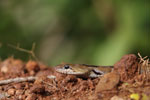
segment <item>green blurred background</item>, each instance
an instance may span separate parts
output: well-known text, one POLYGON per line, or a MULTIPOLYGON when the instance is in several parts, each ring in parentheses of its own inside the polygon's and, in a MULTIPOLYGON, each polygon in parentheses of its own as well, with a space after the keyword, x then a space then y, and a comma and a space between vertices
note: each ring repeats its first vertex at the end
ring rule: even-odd
POLYGON ((73 63, 79 63, 99 65, 112 65, 121 58, 124 54, 133 53, 138 54, 136 53, 140 52, 142 56, 150 56, 150 29, 149 31, 150 23, 150 4, 149 0, 132 0, 134 1, 128 0, 124 1, 118 0, 1 0, 0 3, 0 56, 3 60, 13 55, 15 57, 26 61, 30 59, 30 55, 26 53, 12 48, 7 45, 9 44, 16 45, 18 42, 22 48, 30 50, 34 42, 36 43, 36 47, 35 51, 36 55, 40 61, 46 64, 52 65, 56 65, 62 62, 73 63))

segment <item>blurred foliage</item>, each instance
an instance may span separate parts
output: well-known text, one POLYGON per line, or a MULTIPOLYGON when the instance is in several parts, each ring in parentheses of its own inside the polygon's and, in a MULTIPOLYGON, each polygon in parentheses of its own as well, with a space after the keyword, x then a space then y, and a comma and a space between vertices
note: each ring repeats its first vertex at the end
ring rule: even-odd
POLYGON ((150 56, 150 48, 149 41, 150 37, 149 33, 150 19, 150 11, 149 13, 150 6, 150 2, 147 0, 143 1, 139 0, 130 1, 128 0, 124 1, 116 0, 112 1, 108 0, 77 0, 73 1, 67 0, 23 0, 24 1, 16 0, 0 0, 0 20, 1 18, 0 27, 0 58, 4 59, 10 56, 14 55, 14 57, 19 59, 28 60, 30 55, 19 51, 12 48, 7 45, 9 44, 16 45, 18 42, 22 48, 31 50, 33 41, 36 43, 36 50, 35 52, 38 58, 43 62, 47 64, 55 65, 61 63, 61 62, 76 63, 97 64, 110 65, 114 64, 118 59, 125 54, 132 53, 136 53, 140 52, 142 56, 150 56))

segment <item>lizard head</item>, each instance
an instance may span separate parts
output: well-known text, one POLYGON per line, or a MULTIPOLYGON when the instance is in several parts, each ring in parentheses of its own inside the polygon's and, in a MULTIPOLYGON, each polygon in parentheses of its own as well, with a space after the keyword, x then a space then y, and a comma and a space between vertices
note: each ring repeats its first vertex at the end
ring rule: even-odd
POLYGON ((89 72, 89 69, 86 67, 82 65, 78 64, 61 64, 59 65, 58 65, 55 67, 56 71, 61 73, 66 74, 79 75, 83 75, 89 72))

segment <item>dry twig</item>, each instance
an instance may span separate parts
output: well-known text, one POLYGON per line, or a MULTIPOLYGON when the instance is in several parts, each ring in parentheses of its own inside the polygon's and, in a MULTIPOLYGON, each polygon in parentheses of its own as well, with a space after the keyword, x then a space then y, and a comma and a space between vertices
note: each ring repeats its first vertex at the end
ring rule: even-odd
POLYGON ((37 44, 33 43, 32 46, 31 50, 27 50, 23 48, 22 49, 18 43, 17 46, 16 46, 9 44, 7 45, 9 46, 20 51, 30 54, 37 62, 38 60, 38 59, 35 55, 34 51, 35 49, 35 45, 37 44))
MULTIPOLYGON (((0 80, 0 85, 10 84, 11 83, 16 83, 30 81, 34 81, 39 77, 32 76, 28 76, 30 77, 20 77, 8 79, 4 80, 0 80)), ((53 79, 57 78, 56 77, 52 75, 48 75, 47 78, 53 79)))
POLYGON ((28 77, 21 77, 9 79, 5 80, 1 80, 0 83, 0 85, 3 85, 11 83, 16 83, 28 81, 35 81, 37 77, 30 76, 28 77))
POLYGON ((140 60, 139 64, 140 62, 139 70, 140 68, 139 72, 141 73, 145 73, 144 74, 147 78, 148 80, 149 75, 147 74, 150 74, 150 64, 148 56, 146 56, 142 58, 142 57, 139 52, 138 55, 140 58, 140 60))

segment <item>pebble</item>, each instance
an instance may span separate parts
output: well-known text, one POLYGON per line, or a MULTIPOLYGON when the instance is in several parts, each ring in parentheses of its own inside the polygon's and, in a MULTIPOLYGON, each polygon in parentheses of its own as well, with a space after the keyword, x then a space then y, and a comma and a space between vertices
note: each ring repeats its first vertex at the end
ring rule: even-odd
POLYGON ((10 95, 14 95, 15 93, 15 89, 12 88, 8 90, 8 94, 10 95))
POLYGON ((119 82, 119 75, 117 73, 113 72, 106 74, 102 77, 101 77, 99 82, 96 87, 96 92, 102 92, 100 91, 110 90, 116 87, 119 82))

